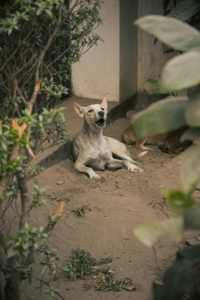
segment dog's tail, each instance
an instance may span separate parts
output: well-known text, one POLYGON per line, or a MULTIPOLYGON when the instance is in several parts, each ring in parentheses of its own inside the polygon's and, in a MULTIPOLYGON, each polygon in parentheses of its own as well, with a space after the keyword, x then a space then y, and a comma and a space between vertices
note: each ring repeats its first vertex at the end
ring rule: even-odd
POLYGON ((142 157, 148 153, 148 151, 144 151, 135 156, 132 156, 133 159, 136 160, 140 159, 142 157))

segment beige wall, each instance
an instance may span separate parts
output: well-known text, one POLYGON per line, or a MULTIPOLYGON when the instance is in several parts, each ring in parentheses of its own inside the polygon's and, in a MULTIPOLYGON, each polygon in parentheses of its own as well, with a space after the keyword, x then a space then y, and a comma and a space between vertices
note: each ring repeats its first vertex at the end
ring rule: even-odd
POLYGON ((80 61, 72 65, 72 88, 75 95, 93 99, 103 99, 104 95, 108 93, 107 97, 108 101, 119 101, 119 73, 120 69, 119 52, 119 0, 110 0, 101 4, 101 17, 103 20, 103 26, 98 27, 96 31, 105 42, 99 42, 97 47, 95 46, 89 50, 86 54, 83 55, 80 61))
POLYGON ((91 99, 101 99, 108 93, 107 97, 108 101, 122 101, 128 98, 138 91, 150 91, 154 87, 146 81, 150 78, 158 78, 161 73, 162 67, 171 55, 163 54, 162 44, 158 42, 154 46, 154 38, 148 34, 137 29, 137 27, 133 26, 133 22, 140 16, 151 14, 163 14, 163 10, 162 1, 154 0, 109 0, 102 3, 101 10, 101 16, 103 20, 103 26, 100 26, 96 31, 105 42, 99 42, 97 47, 95 46, 82 56, 80 61, 72 65, 72 90, 75 95, 91 99))

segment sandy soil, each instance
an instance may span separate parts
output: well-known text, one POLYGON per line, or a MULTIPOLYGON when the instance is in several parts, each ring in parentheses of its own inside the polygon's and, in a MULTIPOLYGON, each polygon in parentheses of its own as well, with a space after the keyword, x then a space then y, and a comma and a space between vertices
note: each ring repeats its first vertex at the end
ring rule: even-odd
MULTIPOLYGON (((179 178, 180 156, 173 157, 160 151, 157 147, 152 147, 154 150, 139 160, 145 172, 133 174, 125 170, 97 172, 101 177, 100 181, 89 180, 84 174, 79 174, 73 170, 73 162, 69 159, 62 162, 57 165, 46 170, 29 183, 30 187, 35 183, 48 189, 45 197, 46 205, 31 215, 33 224, 45 225, 49 215, 53 214, 58 206, 57 198, 66 196, 69 200, 66 204, 62 217, 54 229, 49 241, 50 248, 57 249, 62 259, 68 258, 72 249, 84 249, 97 259, 104 257, 112 257, 114 261, 108 265, 115 273, 115 278, 120 279, 126 277, 132 278, 133 284, 136 288, 136 291, 104 292, 98 292, 93 289, 87 291, 82 288, 83 280, 68 281, 64 279, 60 284, 59 289, 64 298, 68 300, 84 299, 114 299, 125 300, 129 299, 142 300, 151 299, 151 285, 154 280, 159 281, 165 267, 172 262, 176 251, 185 245, 185 236, 181 244, 177 244, 166 237, 160 238, 153 248, 147 248, 138 241, 133 234, 133 230, 146 222, 169 218, 173 215, 168 209, 164 200, 164 192, 166 188, 177 189, 182 189, 179 178), (72 210, 83 205, 88 205, 90 209, 83 217, 77 217, 72 210)), ((73 109, 73 100, 84 106, 88 105, 92 101, 70 98, 61 105, 66 107, 65 114, 69 134, 72 138, 82 127, 82 119, 77 116, 73 109)), ((129 125, 129 120, 123 119, 117 121, 104 131, 105 135, 111 136, 120 140, 122 132, 129 125)), ((45 295, 40 296, 38 291, 33 290, 33 287, 27 286, 27 296, 35 295, 30 299, 46 299, 45 295)), ((135 155, 139 151, 132 146, 129 150, 135 155)), ((198 234, 190 233, 190 238, 196 239, 198 234)), ((38 156, 36 162, 40 160, 42 156, 38 156)), ((109 108, 117 104, 111 103, 109 108)))

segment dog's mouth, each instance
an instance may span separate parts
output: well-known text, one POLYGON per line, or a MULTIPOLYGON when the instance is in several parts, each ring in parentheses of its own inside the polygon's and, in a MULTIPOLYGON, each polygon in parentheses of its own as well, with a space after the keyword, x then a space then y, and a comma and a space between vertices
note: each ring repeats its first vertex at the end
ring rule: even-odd
POLYGON ((104 118, 100 118, 96 123, 97 126, 100 127, 104 127, 106 124, 106 120, 105 122, 104 118))

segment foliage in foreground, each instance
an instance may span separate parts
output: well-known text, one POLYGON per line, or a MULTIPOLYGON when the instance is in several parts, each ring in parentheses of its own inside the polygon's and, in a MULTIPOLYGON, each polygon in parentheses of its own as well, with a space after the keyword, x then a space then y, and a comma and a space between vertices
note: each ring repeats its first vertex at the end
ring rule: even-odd
MULTIPOLYGON (((164 66, 159 84, 159 89, 164 92, 175 94, 185 89, 189 89, 189 96, 171 96, 152 105, 144 111, 138 114, 133 118, 132 127, 135 134, 139 137, 148 136, 169 131, 186 125, 191 128, 180 138, 195 141, 200 139, 200 90, 199 86, 200 78, 200 34, 198 30, 178 20, 167 17, 151 15, 142 18, 136 21, 135 25, 154 36, 168 46, 181 52, 181 53, 173 58, 164 66)), ((165 196, 167 202, 170 208, 178 217, 141 226, 134 231, 136 237, 147 246, 152 246, 159 237, 161 235, 166 232, 177 241, 180 241, 183 231, 188 230, 200 230, 200 204, 193 198, 193 194, 200 180, 200 146, 197 144, 186 151, 181 158, 181 180, 183 187, 183 191, 171 190, 167 190, 165 196)), ((163 285, 158 289, 154 284, 154 299, 171 300, 180 300, 184 298, 185 294, 190 292, 192 287, 191 268, 197 265, 200 261, 200 246, 196 246, 188 249, 180 250, 177 254, 177 258, 174 264, 165 272, 163 285)), ((183 1, 180 5, 185 5, 193 1, 183 1)))
MULTIPOLYGON (((35 167, 30 167, 29 162, 38 152, 61 142, 66 141, 67 137, 65 123, 62 112, 63 108, 51 109, 60 102, 62 96, 68 94, 67 84, 70 76, 71 63, 76 62, 84 52, 88 51, 101 38, 92 31, 102 22, 99 16, 100 0, 79 0, 75 1, 67 0, 23 0, 15 1, 0 1, 0 299, 19 300, 25 300, 21 282, 28 279, 30 283, 33 277, 34 263, 38 259, 38 255, 46 246, 48 237, 62 214, 64 207, 64 200, 60 203, 58 208, 45 225, 35 228, 29 225, 29 215, 34 213, 37 208, 43 205, 42 196, 46 190, 35 185, 32 191, 28 190, 27 179, 36 174, 39 170, 35 167)), ((42 253, 48 257, 43 263, 53 277, 54 271, 50 263, 57 259, 52 251, 46 250, 42 253)), ((55 288, 40 278, 35 278, 49 287, 49 299, 63 298, 55 288)))

